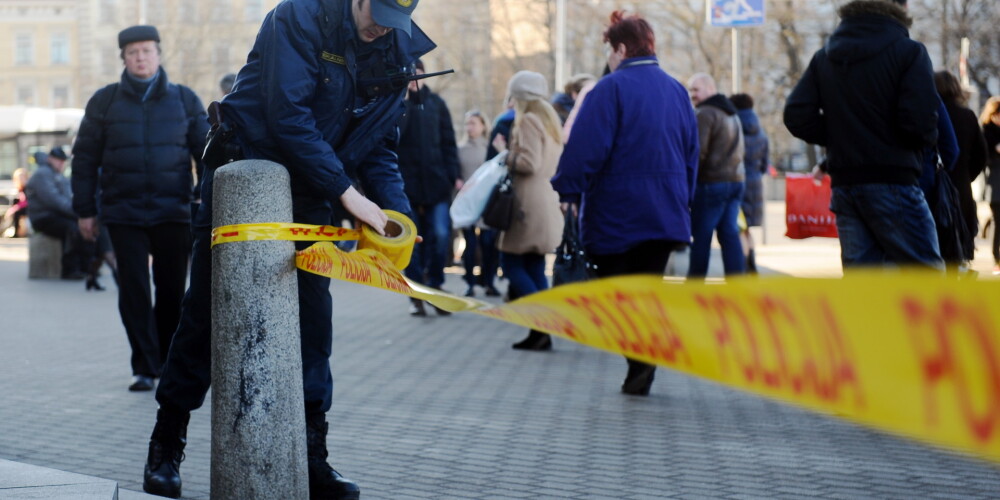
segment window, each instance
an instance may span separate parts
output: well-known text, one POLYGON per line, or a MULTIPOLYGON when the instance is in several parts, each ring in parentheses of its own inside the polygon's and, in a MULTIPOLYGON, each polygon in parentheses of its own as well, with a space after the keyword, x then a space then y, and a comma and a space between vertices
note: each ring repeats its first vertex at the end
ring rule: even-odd
POLYGON ((179 7, 178 15, 182 23, 195 23, 198 7, 195 0, 181 0, 179 7))
POLYGON ((166 17, 165 7, 161 0, 155 0, 151 2, 146 2, 146 22, 151 25, 162 24, 166 17))
POLYGON ((69 63, 69 42, 67 34, 54 34, 51 39, 51 50, 50 57, 52 65, 65 65, 69 63))
POLYGON ((16 35, 15 42, 15 65, 30 65, 34 63, 33 52, 33 42, 31 34, 23 33, 16 35))
POLYGON ((263 8, 263 0, 245 0, 244 11, 244 20, 249 23, 258 23, 262 20, 263 8))
POLYGON ((117 0, 100 0, 100 19, 102 24, 113 24, 117 23, 117 0))
POLYGON ((16 105, 35 106, 35 87, 32 85, 19 85, 16 90, 15 103, 16 105))
POLYGON ((55 85, 52 89, 51 107, 56 108, 62 108, 69 107, 69 87, 66 85, 55 85))
POLYGON ((219 22, 227 21, 229 13, 231 9, 231 0, 211 0, 211 6, 210 21, 219 22))

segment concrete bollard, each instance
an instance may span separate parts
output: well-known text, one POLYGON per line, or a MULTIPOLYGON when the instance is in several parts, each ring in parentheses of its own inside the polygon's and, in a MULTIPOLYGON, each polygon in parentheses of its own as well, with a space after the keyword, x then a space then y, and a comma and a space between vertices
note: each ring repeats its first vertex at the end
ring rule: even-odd
MULTIPOLYGON (((297 283, 294 261, 294 244, 289 241, 250 241, 226 243, 212 249, 212 418, 211 499, 308 499, 308 482, 297 283)), ((213 198, 213 225, 292 221, 292 204, 287 170, 279 164, 261 160, 245 160, 226 165, 215 172, 213 198)))

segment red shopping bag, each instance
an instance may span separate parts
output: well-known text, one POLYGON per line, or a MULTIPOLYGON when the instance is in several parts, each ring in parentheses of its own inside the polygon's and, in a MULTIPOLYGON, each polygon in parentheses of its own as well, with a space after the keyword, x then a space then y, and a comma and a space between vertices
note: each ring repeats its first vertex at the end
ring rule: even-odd
POLYGON ((786 174, 786 236, 793 239, 802 239, 816 236, 838 238, 835 215, 829 209, 832 191, 830 177, 824 176, 821 183, 816 182, 811 174, 786 174))

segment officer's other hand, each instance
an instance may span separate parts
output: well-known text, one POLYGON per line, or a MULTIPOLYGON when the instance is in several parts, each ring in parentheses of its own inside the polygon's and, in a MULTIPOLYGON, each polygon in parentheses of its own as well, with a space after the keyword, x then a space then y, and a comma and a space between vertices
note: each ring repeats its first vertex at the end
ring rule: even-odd
POLYGON ((85 218, 80 218, 78 222, 79 230, 83 238, 88 241, 95 241, 97 236, 97 225, 95 217, 89 217, 85 218))
POLYGON ((341 195, 340 200, 345 209, 353 215, 361 222, 370 226, 374 229, 381 235, 385 236, 385 228, 388 221, 387 215, 382 211, 380 207, 365 197, 352 186, 341 195))

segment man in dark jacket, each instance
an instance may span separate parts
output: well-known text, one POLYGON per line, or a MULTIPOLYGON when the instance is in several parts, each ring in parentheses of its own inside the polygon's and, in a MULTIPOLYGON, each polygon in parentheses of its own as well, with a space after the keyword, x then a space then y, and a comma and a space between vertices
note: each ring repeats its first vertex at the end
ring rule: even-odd
MULTIPOLYGON (((409 83, 405 114, 400 123, 399 166, 405 185, 405 190, 413 209, 417 229, 425 241, 415 247, 411 262, 406 271, 407 278, 440 290, 444 280, 444 266, 450 257, 451 229, 449 205, 460 175, 455 134, 449 111, 444 101, 418 80, 409 83)), ((423 302, 412 298, 410 313, 415 316, 426 316, 423 302)), ((416 74, 424 73, 422 61, 416 61, 416 74)), ((447 311, 435 307, 439 315, 449 315, 447 311)))
POLYGON ((936 144, 938 99, 934 87, 931 62, 923 45, 909 38, 908 29, 912 20, 901 5, 883 0, 856 0, 841 7, 838 12, 842 20, 827 44, 814 55, 806 71, 786 102, 783 121, 793 136, 827 148, 827 168, 833 184, 831 210, 836 214, 844 267, 879 265, 887 263, 912 264, 943 269, 934 221, 918 183, 922 167, 922 151, 936 144))
POLYGON ((87 256, 85 249, 86 244, 81 237, 77 222, 77 217, 72 208, 72 192, 69 179, 63 175, 68 157, 62 148, 56 147, 47 154, 40 152, 34 154, 37 169, 26 184, 25 191, 28 202, 27 214, 34 230, 60 239, 63 245, 61 278, 66 279, 82 279, 86 276, 87 256))
MULTIPOLYGON (((287 0, 278 4, 266 17, 245 64, 238 73, 234 87, 221 103, 221 116, 210 135, 201 194, 202 204, 195 217, 191 282, 156 397, 160 405, 149 445, 143 488, 148 492, 177 498, 181 494, 180 463, 182 459, 190 413, 202 405, 210 384, 211 348, 211 268, 212 188, 215 169, 235 159, 264 159, 283 164, 289 172, 294 222, 317 225, 330 224, 331 201, 338 200, 350 214, 382 234, 388 220, 382 209, 411 213, 396 161, 397 123, 403 112, 404 90, 374 76, 411 72, 415 60, 435 46, 410 19, 418 0, 287 0)), ((361 493, 357 485, 333 470, 327 462, 327 414, 332 404, 332 378, 329 360, 332 348, 332 302, 328 278, 300 270, 297 274, 310 499, 357 500, 361 493)))
POLYGON ((738 216, 744 190, 744 138, 736 108, 727 97, 717 92, 715 80, 709 74, 697 73, 689 79, 688 86, 689 94, 694 105, 698 124, 700 147, 697 183, 691 210, 692 242, 688 278, 705 278, 709 265, 712 235, 717 233, 722 252, 725 276, 741 274, 745 271, 745 266, 738 224, 738 216))
POLYGON ((199 164, 207 129, 206 114, 200 101, 188 87, 169 82, 166 72, 160 66, 159 34, 154 26, 133 26, 120 32, 118 39, 125 67, 120 82, 103 87, 89 100, 74 148, 75 159, 72 175, 73 207, 79 218, 80 231, 88 241, 96 238, 96 216, 100 214, 102 223, 107 228, 118 263, 119 309, 132 351, 131 361, 133 376, 129 391, 153 390, 153 380, 158 377, 179 318, 190 249, 190 209, 195 181, 192 171, 192 158, 199 164), (150 285, 149 256, 153 258, 153 282, 155 286, 155 306, 150 285))

